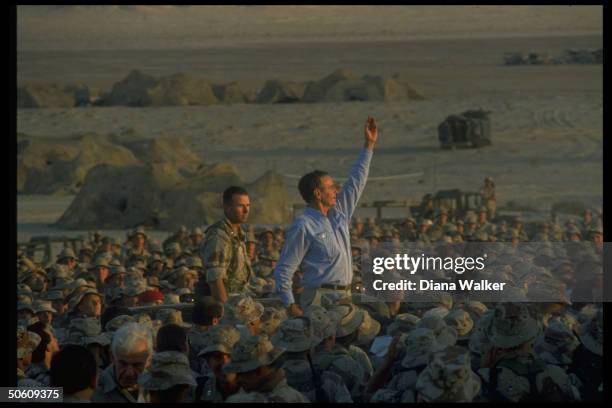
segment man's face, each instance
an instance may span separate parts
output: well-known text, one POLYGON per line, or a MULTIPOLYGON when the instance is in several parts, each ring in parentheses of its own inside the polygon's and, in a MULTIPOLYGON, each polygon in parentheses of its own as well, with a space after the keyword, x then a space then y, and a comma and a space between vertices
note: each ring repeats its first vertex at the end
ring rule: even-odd
POLYGON ((109 273, 110 272, 108 267, 104 266, 98 266, 95 271, 95 275, 99 283, 105 283, 108 277, 109 273))
POLYGON ((273 245, 274 241, 274 236, 272 232, 268 232, 264 234, 263 239, 263 243, 265 247, 269 247, 273 245))
POLYGON ((86 294, 80 303, 78 308, 80 312, 90 317, 99 317, 101 314, 102 305, 101 300, 99 296, 94 294, 86 294))
POLYGON ((139 375, 144 371, 148 364, 150 356, 149 349, 148 351, 146 341, 142 340, 135 344, 131 352, 126 354, 120 353, 113 355, 112 359, 114 366, 115 381, 123 388, 129 389, 133 389, 137 387, 137 380, 139 375))
POLYGON ((232 202, 228 205, 224 205, 224 212, 227 217, 231 223, 236 224, 240 224, 245 223, 248 217, 250 210, 250 200, 248 195, 234 194, 232 197, 232 202))
POLYGON ((58 313, 60 315, 64 313, 66 306, 63 300, 53 300, 52 302, 52 306, 58 313))
POLYGON ((448 216, 445 214, 441 214, 439 218, 439 221, 440 225, 445 225, 448 220, 448 216))
POLYGON ((256 248, 256 243, 252 242, 248 242, 247 245, 247 251, 249 258, 253 258, 255 256, 256 248))
POLYGON ((320 201, 323 206, 329 208, 333 208, 336 204, 336 197, 339 187, 333 180, 330 176, 326 175, 321 178, 321 183, 320 188, 315 189, 315 197, 319 198, 320 201))
POLYGON ((43 291, 45 287, 46 281, 44 277, 37 273, 36 273, 30 277, 26 282, 26 284, 33 290, 31 291, 39 292, 43 291))
POLYGON ((231 362, 231 355, 219 351, 210 353, 206 356, 206 360, 208 365, 217 378, 222 377, 225 375, 222 370, 223 366, 231 362))
POLYGON ((134 248, 140 249, 144 247, 145 241, 145 239, 143 235, 141 234, 136 234, 136 235, 132 237, 132 241, 134 248))
POLYGON ((599 244, 602 244, 603 242, 603 234, 599 233, 600 232, 596 232, 592 234, 592 242, 599 244))
POLYGON ((38 313, 37 312, 36 316, 40 322, 48 324, 51 324, 53 317, 52 312, 42 311, 38 313))
POLYGON ((485 212, 480 212, 478 216, 478 220, 481 224, 486 222, 487 220, 487 213, 485 212))
POLYGON ((125 279, 125 275, 122 273, 117 273, 107 278, 107 279, 105 283, 109 286, 116 287, 123 287, 124 285, 125 279))
POLYGON ((585 211, 583 215, 583 219, 586 224, 590 223, 592 219, 592 215, 590 211, 585 211))
POLYGON ((75 268, 77 264, 77 260, 73 258, 69 258, 67 262, 69 269, 73 269, 75 268))

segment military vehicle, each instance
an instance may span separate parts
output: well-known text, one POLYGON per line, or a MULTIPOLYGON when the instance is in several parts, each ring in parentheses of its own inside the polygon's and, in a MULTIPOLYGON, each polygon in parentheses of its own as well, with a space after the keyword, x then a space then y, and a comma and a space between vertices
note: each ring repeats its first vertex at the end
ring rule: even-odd
POLYGON ((556 60, 546 53, 529 52, 529 53, 520 51, 522 52, 509 52, 504 54, 504 61, 505 65, 547 65, 556 63, 556 60))
POLYGON ((438 127, 438 135, 441 147, 443 149, 466 148, 480 148, 491 144, 491 121, 489 115, 492 111, 486 111, 479 109, 477 110, 469 110, 457 115, 449 115, 438 127))
POLYGON ((566 52, 566 62, 569 63, 588 64, 603 63, 603 49, 567 49, 566 52))

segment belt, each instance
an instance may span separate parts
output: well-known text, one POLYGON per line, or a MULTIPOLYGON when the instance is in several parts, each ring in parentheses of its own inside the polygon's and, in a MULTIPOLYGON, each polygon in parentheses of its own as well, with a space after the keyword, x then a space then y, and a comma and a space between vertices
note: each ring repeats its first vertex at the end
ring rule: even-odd
POLYGON ((350 289, 350 286, 331 284, 323 284, 319 287, 326 289, 339 290, 345 290, 350 289))

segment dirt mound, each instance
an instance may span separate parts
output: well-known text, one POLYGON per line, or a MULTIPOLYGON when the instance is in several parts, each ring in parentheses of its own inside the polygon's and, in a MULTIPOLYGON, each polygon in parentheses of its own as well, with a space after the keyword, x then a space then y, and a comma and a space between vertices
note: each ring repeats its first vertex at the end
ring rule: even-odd
POLYGON ((423 96, 420 94, 398 75, 390 78, 386 77, 368 75, 360 77, 351 71, 347 70, 341 69, 318 81, 309 84, 306 88, 303 99, 304 102, 334 102, 357 101, 372 101, 389 102, 404 101, 414 99, 423 99, 423 96))
POLYGON ((115 105, 138 106, 148 106, 151 102, 148 90, 152 88, 157 84, 157 80, 152 76, 143 73, 138 70, 133 70, 122 80, 114 84, 110 92, 102 96, 100 103, 102 105, 114 106, 115 105))
POLYGON ((54 141, 23 137, 19 142, 17 165, 18 193, 27 194, 75 194, 80 188, 89 170, 99 164, 107 164, 113 166, 126 166, 141 163, 130 150, 111 142, 108 137, 96 135, 85 135, 73 138, 54 141))
POLYGON ((75 106, 75 93, 76 89, 73 87, 63 87, 53 84, 38 84, 34 85, 27 85, 22 87, 18 87, 17 92, 17 108, 49 108, 54 107, 67 108, 75 106))
POLYGON ((227 103, 245 103, 249 101, 246 93, 242 89, 236 82, 230 82, 232 83, 217 85, 213 85, 212 89, 216 97, 220 102, 227 103))
POLYGON ((209 105, 219 103, 209 83, 201 79, 197 79, 183 73, 179 73, 168 77, 161 78, 155 86, 147 90, 150 106, 176 106, 199 105, 209 105))
POLYGON ((188 148, 182 138, 168 137, 160 137, 153 139, 128 140, 121 142, 117 141, 127 148, 144 163, 170 163, 181 169, 192 171, 197 171, 202 164, 200 158, 188 148))
POLYGON ((255 101, 257 103, 287 103, 298 102, 302 100, 306 88, 306 84, 298 82, 270 80, 265 83, 263 88, 259 92, 255 101))
MULTIPOLYGON (((222 215, 222 191, 231 185, 244 185, 231 166, 223 164, 203 168, 196 177, 185 178, 176 167, 169 163, 154 163, 140 166, 117 167, 105 165, 97 166, 90 171, 81 190, 68 209, 56 223, 58 227, 72 229, 100 228, 107 229, 123 229, 141 225, 164 230, 174 230, 181 225, 199 223, 209 224, 219 219, 222 215)), ((251 196, 253 211, 248 222, 255 223, 282 223, 290 221, 287 209, 287 198, 279 175, 268 172, 254 182, 245 186, 251 196)))

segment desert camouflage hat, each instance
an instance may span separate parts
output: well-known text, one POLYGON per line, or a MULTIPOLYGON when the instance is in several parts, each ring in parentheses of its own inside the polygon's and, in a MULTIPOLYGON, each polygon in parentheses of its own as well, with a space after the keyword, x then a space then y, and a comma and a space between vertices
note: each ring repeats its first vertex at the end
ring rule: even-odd
POLYGON ((194 378, 191 371, 188 358, 183 353, 175 351, 166 351, 153 354, 150 367, 138 377, 138 383, 144 390, 154 391, 166 390, 177 385, 188 385, 194 387, 198 385, 194 378))
POLYGON ((212 327, 207 331, 204 339, 203 339, 206 345, 202 348, 198 354, 198 358, 212 352, 221 352, 227 354, 231 354, 234 346, 240 339, 240 332, 232 326, 220 324, 222 325, 216 325, 212 327))
POLYGON ((232 361, 224 367, 224 371, 229 373, 233 372, 238 373, 250 372, 260 367, 270 365, 275 361, 284 353, 285 349, 274 346, 266 335, 259 335, 242 338, 233 346, 231 357, 232 361))
POLYGON ((451 346, 444 350, 433 353, 426 368, 419 375, 416 385, 416 390, 425 402, 471 402, 479 394, 481 387, 481 381, 477 374, 471 370, 470 355, 469 351, 463 347, 455 346, 451 346))
POLYGON ((197 269, 201 269, 203 268, 203 264, 201 258, 196 256, 191 256, 193 257, 188 257, 185 261, 185 266, 186 266, 192 270, 197 269))
POLYGON ((260 320, 264 312, 264 308, 262 304, 253 300, 250 296, 243 294, 236 296, 232 296, 228 301, 228 319, 233 320, 239 323, 245 324, 259 320, 260 320))
POLYGON ((354 345, 361 346, 365 346, 369 345, 372 341, 380 332, 381 328, 381 324, 376 320, 371 317, 367 310, 363 310, 363 321, 359 326, 357 331, 358 335, 354 345))
POLYGON ((486 351, 491 345, 491 326, 493 321, 495 309, 489 309, 477 322, 471 332, 471 333, 468 345, 469 349, 474 353, 480 355, 484 355, 486 351))
POLYGON ((204 235, 203 231, 200 227, 197 227, 193 228, 190 234, 190 236, 202 236, 204 235))
POLYGON ((130 280, 125 282, 125 285, 122 291, 123 296, 136 297, 148 290, 147 284, 145 280, 139 280, 130 280))
POLYGON ((133 316, 127 315, 119 315, 109 320, 105 325, 105 331, 108 332, 112 332, 110 333, 117 331, 123 324, 131 322, 135 322, 135 318, 133 316))
POLYGON ((165 308, 157 311, 156 319, 160 321, 162 326, 169 324, 175 324, 180 326, 184 328, 190 328, 192 325, 183 321, 182 314, 180 310, 169 308, 165 308))
POLYGON ((596 314, 588 321, 578 327, 578 336, 583 346, 596 355, 603 356, 603 309, 598 307, 596 314))
POLYGON ((182 248, 178 242, 170 242, 172 243, 168 243, 164 249, 164 253, 168 255, 178 255, 182 252, 182 248))
POLYGON ((462 307, 465 311, 469 313, 473 321, 477 321, 487 312, 488 308, 484 303, 477 301, 472 300, 465 303, 462 307))
POLYGON ((422 318, 435 317, 439 317, 443 319, 449 314, 449 309, 446 309, 448 308, 441 306, 439 306, 428 310, 423 313, 422 318))
POLYGON ((94 269, 98 267, 105 267, 110 269, 110 263, 112 259, 107 256, 99 256, 94 259, 94 261, 89 265, 88 269, 90 270, 94 269))
POLYGON ((118 266, 114 266, 109 268, 109 274, 108 276, 122 275, 126 275, 127 273, 127 271, 125 267, 120 265, 118 266))
POLYGON ((408 333, 403 339, 403 344, 404 356, 401 362, 401 367, 408 369, 424 366, 428 363, 430 353, 441 350, 445 347, 438 343, 435 335, 433 331, 427 328, 419 327, 408 333))
POLYGON ((19 301, 17 305, 17 310, 18 312, 22 310, 30 310, 33 314, 34 312, 34 308, 31 301, 19 301))
POLYGON ((197 278, 198 276, 198 272, 185 266, 181 266, 179 267, 174 269, 166 278, 170 283, 174 282, 178 279, 183 276, 191 275, 192 277, 197 278))
POLYGON ((71 274, 71 273, 68 269, 67 265, 59 264, 55 263, 50 265, 46 268, 45 269, 49 277, 56 279, 59 278, 69 278, 71 274))
POLYGON ((50 279, 49 278, 45 270, 37 267, 37 268, 28 271, 23 274, 19 279, 19 283, 23 283, 25 282, 31 277, 37 274, 44 278, 44 279, 48 281, 50 279))
POLYGON ((57 259, 59 261, 65 259, 77 259, 77 257, 75 254, 73 249, 69 247, 64 247, 60 253, 58 254, 57 259))
POLYGON ((111 340, 109 335, 102 332, 100 321, 96 318, 75 318, 71 320, 69 325, 66 339, 64 340, 64 344, 73 344, 85 346, 92 344, 98 344, 104 346, 110 345, 111 340))
POLYGON ((148 265, 146 266, 150 267, 155 263, 163 263, 164 261, 161 255, 157 253, 153 253, 148 259, 148 265))
POLYGON ((104 296, 96 290, 88 287, 84 287, 87 289, 76 292, 72 294, 68 303, 68 313, 75 312, 84 297, 91 294, 99 297, 101 302, 104 303, 104 296))
POLYGON ((534 339, 538 333, 538 326, 536 321, 531 317, 527 305, 520 303, 500 303, 496 306, 491 328, 491 343, 497 347, 503 349, 512 348, 534 339))
POLYGON ((261 322, 259 327, 259 331, 264 334, 266 334, 270 337, 276 333, 282 321, 287 320, 287 311, 283 308, 265 307, 264 312, 261 318, 261 322))
POLYGON ((545 281, 541 280, 533 283, 528 286, 528 291, 527 295, 529 299, 535 302, 547 302, 562 303, 570 306, 572 303, 567 293, 565 284, 549 279, 545 281))
POLYGON ((283 321, 275 335, 271 337, 271 340, 274 345, 278 347, 284 348, 289 352, 301 352, 313 348, 320 343, 322 339, 314 335, 313 326, 309 318, 302 316, 283 321))
POLYGON ((446 347, 450 346, 455 344, 457 340, 457 330, 453 327, 446 324, 444 319, 438 316, 431 316, 422 318, 419 322, 418 327, 430 329, 436 337, 436 342, 446 347))
POLYGON ((473 329, 474 323, 470 315, 467 311, 460 309, 456 309, 446 315, 444 319, 447 325, 455 328, 458 336, 458 340, 463 340, 469 338, 471 330, 473 329))
POLYGON ((364 320, 365 315, 365 311, 352 304, 337 304, 329 307, 328 312, 337 323, 336 337, 344 337, 349 335, 359 329, 364 320))
POLYGON ((310 319, 312 326, 314 335, 323 340, 336 335, 336 327, 337 325, 335 321, 325 308, 315 305, 311 305, 304 311, 304 315, 310 319))
POLYGON ((62 291, 60 290, 51 290, 45 293, 44 300, 49 301, 62 300, 64 299, 64 295, 62 291))
POLYGON ((131 238, 137 235, 142 235, 146 240, 148 237, 143 227, 140 226, 131 231, 129 235, 129 238, 131 238))
POLYGON ((17 358, 21 359, 32 353, 38 346, 40 344, 41 340, 40 336, 36 333, 29 331, 23 326, 17 326, 17 358))
POLYGON ((419 226, 424 225, 430 226, 433 225, 433 221, 427 218, 422 218, 419 223, 419 226))
POLYGON ((387 335, 394 336, 398 334, 407 333, 416 328, 420 320, 419 316, 409 313, 403 313, 395 316, 394 320, 387 328, 387 335))
POLYGON ((34 313, 45 312, 49 312, 53 314, 57 314, 57 312, 52 306, 50 301, 47 301, 40 300, 33 302, 33 305, 34 313))
POLYGON ((568 365, 572 363, 572 355, 574 350, 579 346, 580 342, 571 330, 558 318, 554 318, 549 320, 548 324, 543 334, 537 338, 534 345, 534 349, 540 358, 548 363, 556 365, 568 365))

